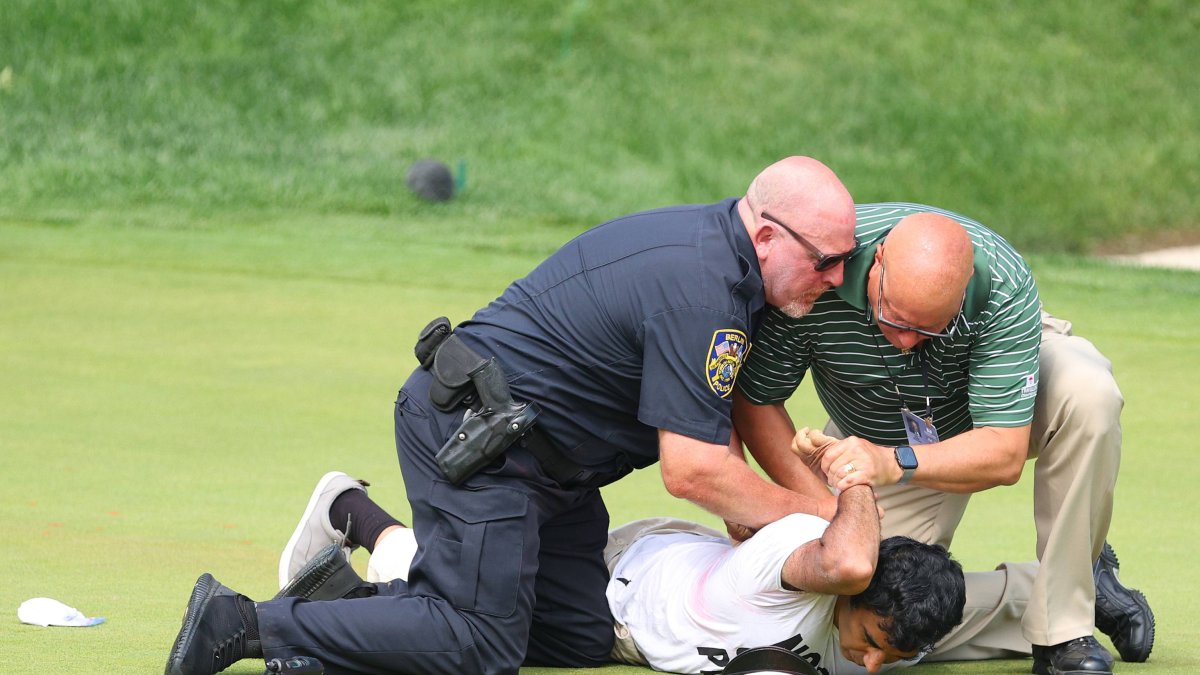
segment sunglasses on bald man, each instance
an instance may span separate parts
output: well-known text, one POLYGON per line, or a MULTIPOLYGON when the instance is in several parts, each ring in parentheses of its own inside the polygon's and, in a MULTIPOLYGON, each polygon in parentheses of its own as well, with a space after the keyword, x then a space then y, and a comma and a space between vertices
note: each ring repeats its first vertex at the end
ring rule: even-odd
POLYGON ((843 262, 853 254, 859 248, 859 241, 856 236, 852 247, 847 251, 839 253, 826 254, 812 244, 798 233, 764 211, 760 214, 764 219, 780 227, 794 238, 816 258, 814 266, 814 271, 825 271, 843 262))

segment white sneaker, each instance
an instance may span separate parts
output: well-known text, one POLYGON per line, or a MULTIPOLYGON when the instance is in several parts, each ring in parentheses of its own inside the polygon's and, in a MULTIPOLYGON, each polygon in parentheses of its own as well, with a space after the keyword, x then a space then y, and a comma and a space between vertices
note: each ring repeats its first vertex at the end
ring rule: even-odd
POLYGON ((346 545, 346 533, 331 524, 329 513, 333 501, 341 494, 352 489, 364 490, 368 483, 355 479, 340 471, 333 471, 324 475, 317 484, 311 496, 303 515, 284 549, 280 559, 278 572, 280 589, 284 588, 308 561, 322 549, 332 543, 342 544, 344 554, 348 560, 353 547, 346 545))

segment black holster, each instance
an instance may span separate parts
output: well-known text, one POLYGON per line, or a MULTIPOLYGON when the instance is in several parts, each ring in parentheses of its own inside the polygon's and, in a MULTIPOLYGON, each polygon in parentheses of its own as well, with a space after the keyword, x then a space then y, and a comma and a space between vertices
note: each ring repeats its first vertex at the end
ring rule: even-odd
POLYGON ((484 358, 465 345, 453 332, 447 319, 439 316, 421 332, 414 351, 423 368, 429 370, 434 378, 430 388, 431 402, 440 410, 448 412, 462 405, 468 406, 463 422, 434 457, 450 483, 458 485, 495 459, 531 429, 539 410, 537 404, 517 402, 513 400, 502 370, 494 358, 484 358))

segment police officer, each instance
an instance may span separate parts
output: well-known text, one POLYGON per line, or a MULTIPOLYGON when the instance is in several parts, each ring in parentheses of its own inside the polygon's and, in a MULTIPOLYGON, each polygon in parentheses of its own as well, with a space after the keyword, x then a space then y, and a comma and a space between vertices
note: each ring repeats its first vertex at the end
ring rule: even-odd
MULTIPOLYGON (((584 668, 608 662, 614 636, 605 594, 608 515, 598 488, 657 461, 668 493, 689 500, 730 522, 756 529, 800 508, 806 500, 759 477, 731 447, 730 399, 736 375, 767 303, 797 318, 826 290, 842 282, 842 261, 855 249, 853 199, 830 169, 812 158, 789 157, 762 170, 741 199, 655 210, 612 220, 579 235, 446 337, 447 325, 431 327, 419 367, 400 390, 395 409, 396 444, 420 548, 407 583, 395 581, 374 597, 318 602, 285 599, 254 604, 205 575, 195 589, 166 669, 171 673, 212 673, 243 657, 315 656, 332 672, 515 673, 522 664, 584 668)), ((329 521, 324 505, 316 516, 329 521)))

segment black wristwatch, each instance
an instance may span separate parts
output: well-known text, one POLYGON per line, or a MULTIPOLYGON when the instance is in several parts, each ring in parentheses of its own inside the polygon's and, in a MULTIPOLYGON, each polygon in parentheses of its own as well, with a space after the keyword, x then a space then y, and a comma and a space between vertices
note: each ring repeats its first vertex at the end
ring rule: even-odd
POLYGON ((897 484, 902 485, 907 484, 910 480, 918 467, 918 461, 912 446, 902 445, 895 448, 895 458, 903 473, 897 484))

